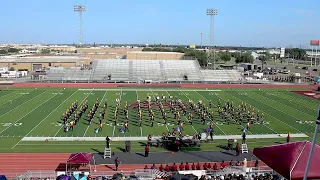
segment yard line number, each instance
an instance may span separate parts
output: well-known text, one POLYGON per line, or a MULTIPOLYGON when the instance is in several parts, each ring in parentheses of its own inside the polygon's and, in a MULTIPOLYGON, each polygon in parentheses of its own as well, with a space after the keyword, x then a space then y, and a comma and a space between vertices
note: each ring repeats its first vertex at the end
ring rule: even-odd
POLYGON ((23 124, 21 123, 0 123, 2 127, 3 126, 5 127, 16 126, 20 126, 23 124))

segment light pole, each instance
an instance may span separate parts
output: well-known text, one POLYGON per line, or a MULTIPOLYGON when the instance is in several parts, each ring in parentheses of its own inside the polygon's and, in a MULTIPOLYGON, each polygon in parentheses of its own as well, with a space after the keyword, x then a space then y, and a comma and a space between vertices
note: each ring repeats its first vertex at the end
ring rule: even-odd
MULTIPOLYGON (((215 69, 215 58, 214 41, 214 16, 218 15, 218 10, 216 9, 207 9, 207 15, 210 16, 210 31, 209 36, 210 48, 210 52, 209 50, 210 54, 211 54, 213 50, 213 69, 215 69)), ((209 65, 209 61, 208 59, 207 66, 209 65)), ((212 58, 209 55, 210 59, 212 58)))
POLYGON ((201 33, 200 32, 201 36, 201 40, 200 45, 202 50, 202 38, 203 34, 201 33))
POLYGON ((83 35, 82 20, 82 13, 86 11, 86 7, 82 5, 75 5, 74 8, 74 12, 78 12, 79 14, 79 45, 80 47, 83 43, 83 35))

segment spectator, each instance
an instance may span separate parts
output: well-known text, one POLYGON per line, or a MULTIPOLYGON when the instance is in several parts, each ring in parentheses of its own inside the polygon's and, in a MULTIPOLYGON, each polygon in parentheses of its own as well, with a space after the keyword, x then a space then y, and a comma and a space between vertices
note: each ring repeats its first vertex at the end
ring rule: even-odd
POLYGON ((213 170, 218 170, 218 166, 217 163, 214 163, 213 168, 213 170))
POLYGON ((178 167, 174 162, 172 166, 172 171, 178 171, 178 167))
POLYGON ((196 170, 196 167, 194 163, 193 163, 191 167, 192 170, 196 170))
POLYGON ((224 169, 226 167, 226 163, 223 161, 222 160, 221 167, 219 168, 224 169))
POLYGON ((235 165, 234 164, 232 160, 229 162, 229 166, 231 167, 235 165))
POLYGON ((240 161, 237 161, 236 166, 240 166, 241 165, 240 161))
POLYGON ((201 165, 200 167, 199 161, 196 166, 196 170, 201 170, 201 165))
POLYGON ((154 163, 151 168, 152 169, 157 169, 157 168, 154 163))
POLYGON ((288 133, 286 140, 287 143, 291 142, 290 141, 290 133, 288 133))
POLYGON ((145 148, 145 157, 148 157, 150 149, 148 145, 146 145, 145 148))
POLYGON ((188 162, 186 162, 185 169, 186 170, 190 170, 190 164, 189 166, 188 162))
POLYGON ((207 170, 207 163, 204 163, 203 166, 203 170, 207 170))
POLYGON ((180 171, 184 171, 185 169, 185 167, 183 163, 182 162, 179 166, 180 171))
POLYGON ((159 171, 163 172, 164 170, 164 168, 162 164, 159 166, 159 171))
POLYGON ((212 167, 210 163, 207 164, 207 169, 212 169, 212 167))
POLYGON ((168 172, 169 170, 170 172, 170 166, 167 164, 165 168, 163 169, 168 172))
POLYGON ((257 159, 255 162, 255 167, 258 168, 259 162, 257 159))
POLYGON ((240 147, 239 143, 237 143, 236 148, 236 156, 239 156, 241 148, 240 147))
POLYGON ((144 170, 145 170, 149 169, 147 165, 145 165, 144 170))

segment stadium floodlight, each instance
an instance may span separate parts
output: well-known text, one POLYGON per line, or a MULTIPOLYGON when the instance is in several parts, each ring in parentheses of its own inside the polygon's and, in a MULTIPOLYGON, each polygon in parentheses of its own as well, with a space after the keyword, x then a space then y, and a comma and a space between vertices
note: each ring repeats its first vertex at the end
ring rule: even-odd
MULTIPOLYGON (((209 37, 210 47, 209 45, 210 49, 210 55, 212 52, 213 50, 213 67, 215 70, 215 58, 214 41, 214 16, 218 15, 218 10, 216 9, 207 9, 207 15, 210 16, 210 30, 209 37)), ((209 56, 210 58, 210 61, 209 58, 208 57, 207 63, 208 66, 209 64, 209 60, 210 62, 211 60, 211 56, 209 56)))
POLYGON ((86 11, 86 7, 82 5, 75 5, 74 8, 74 12, 78 12, 79 14, 79 45, 81 46, 83 43, 83 35, 82 20, 82 13, 86 11))

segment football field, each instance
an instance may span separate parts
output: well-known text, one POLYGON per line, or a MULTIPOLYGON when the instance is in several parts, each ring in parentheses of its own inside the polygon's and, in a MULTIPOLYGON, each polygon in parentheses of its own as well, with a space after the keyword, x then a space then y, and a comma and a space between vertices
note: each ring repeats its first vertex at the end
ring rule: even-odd
MULTIPOLYGON (((214 136, 238 135, 242 134, 241 129, 247 125, 234 123, 226 124, 218 115, 218 110, 215 106, 220 98, 223 105, 226 101, 233 101, 237 108, 243 102, 254 107, 258 111, 264 113, 265 117, 265 122, 261 124, 251 124, 251 130, 246 133, 249 135, 284 134, 289 133, 294 134, 304 134, 310 137, 303 138, 310 140, 315 126, 315 120, 319 103, 318 100, 299 95, 286 89, 270 89, 266 90, 252 89, 222 89, 202 90, 170 88, 140 88, 136 89, 130 88, 106 89, 81 89, 33 88, 20 88, 12 89, 3 89, 0 93, 0 152, 64 152, 84 150, 97 146, 102 147, 102 138, 107 136, 114 137, 142 137, 146 139, 147 135, 158 136, 165 132, 171 131, 178 126, 171 112, 167 108, 168 123, 164 125, 159 108, 154 108, 155 118, 154 126, 152 128, 147 108, 142 109, 143 122, 141 128, 137 119, 138 109, 129 109, 129 131, 123 133, 119 130, 124 127, 125 117, 123 110, 126 101, 128 105, 136 103, 137 99, 144 101, 149 96, 154 100, 156 97, 169 96, 175 97, 182 100, 186 104, 191 100, 195 102, 201 100, 207 105, 210 100, 214 107, 211 109, 214 114, 214 136), (109 102, 105 117, 103 121, 104 125, 102 131, 97 133, 95 131, 99 125, 98 117, 93 117, 93 122, 89 124, 84 115, 80 120, 75 127, 73 131, 65 132, 60 119, 63 114, 76 100, 80 106, 87 98, 90 109, 98 98, 102 106, 105 101, 109 102), (114 112, 116 103, 116 99, 120 99, 121 105, 117 123, 114 125, 114 112), (53 141, 45 142, 42 138, 60 138, 60 141, 53 141), (83 138, 83 141, 72 141, 72 138, 83 138), (89 141, 97 137, 101 137, 100 141, 89 141)), ((202 133, 208 128, 208 124, 202 124, 197 118, 192 125, 185 123, 183 134, 192 136, 196 133, 202 133)), ((187 121, 188 116, 182 116, 182 121, 187 121)), ((224 140, 222 138, 215 143, 224 140)), ((121 142, 113 142, 122 144, 121 142)))

